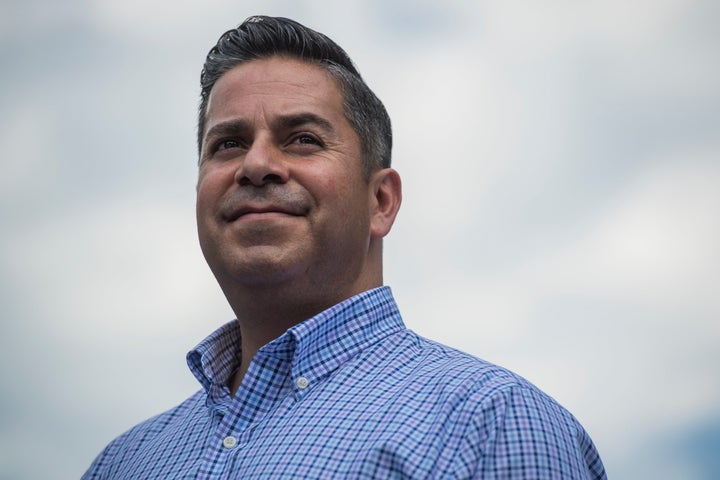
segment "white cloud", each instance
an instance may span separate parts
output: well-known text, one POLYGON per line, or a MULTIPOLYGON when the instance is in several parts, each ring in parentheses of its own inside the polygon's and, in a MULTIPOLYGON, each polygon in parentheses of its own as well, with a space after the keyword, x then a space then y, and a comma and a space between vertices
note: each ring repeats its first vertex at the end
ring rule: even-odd
POLYGON ((5 114, 3 127, 0 131, 0 149, 3 153, 0 163, 2 170, 0 177, 0 202, 9 204, 26 195, 28 186, 32 185, 39 190, 45 190, 53 181, 53 173, 57 165, 52 161, 53 157, 52 145, 55 139, 54 123, 56 119, 48 110, 36 105, 27 105, 23 108, 8 110, 5 114))
POLYGON ((138 331, 151 336, 166 331, 206 331, 233 317, 226 308, 223 316, 210 317, 205 300, 215 297, 215 303, 222 306, 224 302, 197 245, 191 191, 186 201, 169 204, 154 196, 137 192, 133 199, 126 198, 119 203, 101 203, 75 213, 56 217, 50 214, 14 235, 14 255, 6 259, 8 274, 35 292, 40 300, 35 307, 37 316, 51 332, 71 337, 75 331, 93 335, 100 333, 133 337, 138 331))
POLYGON ((677 159, 647 172, 623 194, 611 200, 611 209, 595 222, 594 228, 574 245, 562 245, 552 255, 533 268, 537 273, 538 287, 573 292, 582 291, 601 296, 609 301, 634 299, 650 305, 657 302, 672 308, 692 312, 699 308, 713 308, 714 313, 720 313, 720 303, 712 290, 719 282, 720 255, 717 249, 720 239, 720 170, 713 160, 714 151, 695 159, 689 152, 680 154, 677 159), (550 277, 540 274, 552 265, 556 266, 550 277))
MULTIPOLYGON (((1 17, 3 37, 31 41, 35 32, 73 22, 87 22, 83 43, 98 31, 133 69, 88 77, 81 71, 60 70, 84 66, 86 61, 59 62, 53 76, 76 86, 73 96, 52 94, 58 83, 18 82, 6 96, 24 108, 12 108, 0 134, 4 154, 0 197, 8 215, 0 255, 9 299, 4 374, 18 407, 16 433, 32 418, 38 428, 51 423, 58 433, 68 429, 65 419, 89 418, 99 433, 73 430, 91 444, 78 456, 93 454, 110 435, 181 398, 183 392, 196 386, 181 362, 185 349, 232 315, 201 256, 195 234, 190 188, 179 201, 168 182, 188 183, 179 137, 190 133, 196 100, 179 72, 198 71, 204 54, 222 31, 254 13, 292 16, 326 33, 346 47, 389 108, 395 127, 395 162, 405 181, 406 197, 398 224, 386 243, 388 276, 409 324, 418 331, 519 371, 554 395, 579 416, 601 448, 611 469, 623 455, 633 456, 652 436, 667 435, 717 411, 720 393, 716 372, 719 304, 720 182, 712 110, 718 95, 717 66, 712 45, 694 32, 703 3, 674 0, 627 2, 450 2, 442 5, 444 25, 426 36, 393 28, 382 2, 148 2, 111 0, 12 8, 20 22, 1 17), (76 106, 96 124, 89 131, 103 148, 57 148, 62 118, 47 114, 76 106), (144 192, 108 190, 101 198, 82 196, 85 183, 101 188, 122 168, 133 169, 135 164, 144 169, 130 185, 144 185, 144 192), (104 140, 108 115, 150 134, 137 143, 118 135, 119 127, 113 122, 113 139, 127 150, 104 140), (56 391, 53 415, 39 416, 47 390, 56 391), (78 165, 88 166, 67 185, 58 180, 59 167, 68 175, 78 165), (147 113, 181 102, 164 120, 147 113), (494 236, 499 251, 478 251, 494 244, 484 238, 494 236), (136 394, 153 388, 153 400, 136 394), (29 206, 27 196, 45 199, 29 206)), ((75 455, 79 447, 68 444, 63 456, 75 455)), ((69 460, 66 472, 89 459, 69 460)), ((2 445, 20 445, 7 435, 0 438, 2 445)), ((434 8, 405 1, 404 8, 434 8)))
MULTIPOLYGON (((565 241, 540 252, 534 259, 495 275, 474 271, 471 253, 463 264, 448 265, 423 282, 408 281, 416 286, 400 291, 407 320, 419 332, 515 370, 531 379, 578 414, 611 459, 626 458, 653 435, 667 435, 717 414, 720 386, 717 376, 720 304, 717 295, 720 276, 720 189, 720 167, 713 160, 716 148, 703 152, 674 154, 630 183, 624 192, 613 197, 584 231, 569 233, 565 241), (620 440, 618 431, 626 432, 620 440)), ((411 238, 395 239, 398 243, 411 243, 411 238)))

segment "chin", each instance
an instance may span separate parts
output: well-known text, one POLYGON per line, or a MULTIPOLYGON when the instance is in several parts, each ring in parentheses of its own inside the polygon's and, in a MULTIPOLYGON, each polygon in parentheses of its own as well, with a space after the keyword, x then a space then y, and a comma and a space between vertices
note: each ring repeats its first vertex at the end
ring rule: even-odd
POLYGON ((242 256, 233 256, 216 263, 219 268, 212 268, 214 272, 222 273, 216 276, 218 280, 223 279, 228 283, 234 285, 243 285, 249 287, 260 287, 279 284, 290 281, 294 278, 304 276, 307 267, 297 255, 293 255, 289 252, 283 252, 274 247, 254 247, 244 250, 242 256))

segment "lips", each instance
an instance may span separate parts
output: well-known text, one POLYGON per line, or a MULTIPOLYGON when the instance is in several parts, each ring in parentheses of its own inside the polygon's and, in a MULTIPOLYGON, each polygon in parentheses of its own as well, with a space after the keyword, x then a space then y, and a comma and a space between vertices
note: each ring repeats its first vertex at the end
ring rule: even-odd
POLYGON ((275 215, 302 216, 306 215, 308 211, 306 203, 299 199, 289 198, 284 198, 282 202, 278 201, 268 201, 265 199, 259 201, 234 199, 235 201, 228 202, 221 210, 221 214, 224 220, 228 222, 233 222, 244 217, 251 218, 263 218, 264 214, 268 217, 275 215))
POLYGON ((279 185, 271 184, 261 189, 242 188, 235 191, 225 199, 220 209, 221 218, 230 223, 245 217, 258 219, 285 216, 304 216, 308 214, 312 201, 304 191, 297 189, 283 188, 279 185))
POLYGON ((301 216, 304 212, 298 209, 285 206, 269 205, 245 205, 232 209, 227 215, 223 215, 229 223, 247 216, 258 216, 262 214, 279 214, 293 216, 301 216))

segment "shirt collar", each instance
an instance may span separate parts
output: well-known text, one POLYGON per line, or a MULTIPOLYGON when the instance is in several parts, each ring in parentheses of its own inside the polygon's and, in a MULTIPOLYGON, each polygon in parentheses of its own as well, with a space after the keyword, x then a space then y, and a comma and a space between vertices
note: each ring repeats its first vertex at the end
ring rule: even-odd
MULTIPOLYGON (((283 335, 260 348, 256 356, 268 356, 285 359, 292 362, 291 372, 294 377, 304 376, 311 384, 323 378, 370 345, 389 335, 405 328, 390 288, 383 286, 354 296, 292 327, 283 335)), ((240 356, 240 331, 238 322, 234 320, 216 330, 187 355, 188 366, 194 375, 209 393, 212 387, 224 386, 237 367, 240 356)))
POLYGON ((363 350, 387 336, 405 328, 390 288, 386 286, 364 292, 348 299, 289 329, 287 333, 295 340, 295 348, 292 371, 293 377, 304 376, 311 384, 323 378, 363 350))
POLYGON ((240 356, 240 330, 238 321, 234 320, 225 324, 213 332, 188 353, 186 358, 188 366, 195 377, 202 385, 205 390, 209 392, 212 386, 227 384, 228 380, 239 364, 240 356))

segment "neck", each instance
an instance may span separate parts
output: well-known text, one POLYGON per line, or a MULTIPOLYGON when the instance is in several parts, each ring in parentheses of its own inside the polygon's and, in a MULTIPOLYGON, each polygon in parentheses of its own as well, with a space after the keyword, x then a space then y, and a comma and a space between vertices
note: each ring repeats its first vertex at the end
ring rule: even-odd
POLYGON ((262 346, 284 334, 288 329, 339 303, 352 296, 379 286, 383 284, 381 245, 378 240, 371 243, 368 257, 361 268, 352 275, 343 277, 342 272, 352 271, 346 267, 344 270, 325 275, 306 275, 294 276, 290 279, 255 281, 229 276, 218 277, 219 283, 239 323, 241 335, 241 365, 235 377, 229 384, 233 397, 255 354, 262 346), (332 283, 326 280, 334 277, 332 283))

